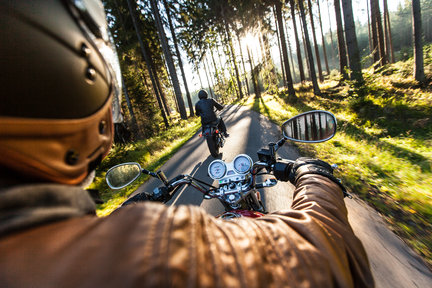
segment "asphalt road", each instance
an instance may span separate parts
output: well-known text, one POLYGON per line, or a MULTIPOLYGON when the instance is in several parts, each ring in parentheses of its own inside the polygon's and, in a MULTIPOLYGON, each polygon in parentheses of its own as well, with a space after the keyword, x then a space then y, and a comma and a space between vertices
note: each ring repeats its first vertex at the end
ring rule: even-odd
MULTIPOLYGON (((355 198, 344 200, 348 208, 349 220, 356 235, 360 238, 367 252, 377 287, 432 287, 432 274, 417 255, 400 240, 394 233, 389 230, 379 215, 375 211, 360 200, 355 198)), ((258 160, 256 152, 270 142, 275 142, 282 138, 280 128, 261 115, 242 106, 230 106, 221 114, 227 126, 230 136, 222 149, 221 159, 230 163, 237 154, 248 154, 254 161, 258 160)), ((188 174, 207 182, 212 182, 207 172, 208 166, 214 159, 209 152, 205 140, 197 135, 193 137, 161 168, 169 179, 180 174, 188 174)), ((279 182, 276 186, 261 190, 263 201, 268 211, 275 211, 289 207, 292 199, 293 186, 289 183, 279 182)), ((174 205, 188 204, 200 206, 210 214, 217 215, 223 212, 223 207, 216 199, 208 200, 203 199, 202 194, 190 187, 182 189, 167 205, 174 205)), ((295 159, 300 156, 295 147, 287 143, 278 151, 279 156, 288 159, 295 159)), ((135 192, 151 191, 160 184, 156 179, 150 179, 135 192)))

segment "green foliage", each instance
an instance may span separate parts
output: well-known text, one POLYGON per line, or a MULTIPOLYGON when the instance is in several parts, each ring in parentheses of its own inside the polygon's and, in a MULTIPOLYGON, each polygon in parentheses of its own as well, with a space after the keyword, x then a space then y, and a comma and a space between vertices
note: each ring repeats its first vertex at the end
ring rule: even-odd
MULTIPOLYGON (((310 86, 296 86, 297 98, 295 102, 289 99, 285 90, 280 91, 278 96, 264 94, 261 98, 249 99, 245 104, 267 116, 276 123, 281 124, 283 120, 298 113, 315 109, 321 109, 333 112, 338 120, 338 133, 331 141, 315 145, 297 145, 303 154, 319 158, 339 166, 338 176, 353 194, 357 195, 375 207, 389 223, 392 229, 412 246, 432 266, 432 231, 429 226, 432 221, 432 92, 431 86, 420 87, 412 77, 412 60, 386 66, 374 73, 373 69, 364 71, 365 83, 363 87, 340 85, 338 81, 327 81, 321 85, 322 96, 313 95, 310 86)), ((425 48, 426 75, 431 78, 432 70, 429 66, 432 58, 430 45, 425 48)))
MULTIPOLYGON (((125 122, 133 134, 133 138, 139 139, 148 137, 160 132, 162 120, 161 111, 156 101, 152 84, 146 63, 143 58, 140 44, 135 30, 130 12, 126 1, 105 0, 104 4, 108 17, 108 21, 110 29, 116 44, 126 91, 127 91, 136 120, 136 125, 133 123, 132 114, 127 105, 123 103, 123 113, 125 117, 125 122)), ((139 26, 144 48, 151 59, 150 66, 153 66, 156 72, 154 76, 158 78, 161 84, 162 93, 167 94, 168 89, 171 85, 169 81, 162 55, 162 51, 155 26, 151 11, 144 1, 138 3, 131 1, 136 11, 137 19, 137 25, 139 26)), ((165 96, 165 101, 169 109, 174 106, 173 99, 165 96)))
POLYGON ((137 162, 148 170, 155 171, 160 167, 188 140, 197 132, 201 125, 198 117, 184 121, 180 121, 171 126, 169 129, 157 135, 147 139, 124 145, 114 145, 111 151, 101 164, 96 171, 96 176, 94 181, 89 188, 100 191, 101 198, 105 203, 97 206, 97 214, 100 216, 105 216, 109 214, 125 201, 129 195, 148 179, 148 176, 142 176, 131 185, 121 190, 113 190, 108 187, 105 181, 105 175, 107 170, 111 167, 121 163, 130 162, 137 162))
MULTIPOLYGON (((121 63, 124 82, 127 88, 133 110, 138 122, 138 126, 136 131, 132 131, 135 136, 144 137, 149 137, 160 130, 159 123, 163 122, 159 111, 156 107, 156 101, 153 95, 145 85, 145 82, 142 75, 145 73, 144 69, 138 66, 132 65, 128 65, 124 62, 137 62, 135 51, 129 51, 129 53, 125 54, 121 63)), ((133 127, 131 120, 131 116, 124 100, 123 104, 126 121, 129 127, 133 127)))

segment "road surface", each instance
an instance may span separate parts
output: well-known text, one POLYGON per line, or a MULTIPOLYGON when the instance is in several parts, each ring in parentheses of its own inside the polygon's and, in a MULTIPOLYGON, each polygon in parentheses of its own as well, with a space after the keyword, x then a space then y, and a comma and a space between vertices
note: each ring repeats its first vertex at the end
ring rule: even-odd
MULTIPOLYGON (((344 200, 348 208, 349 220, 355 233, 359 237, 366 249, 370 262, 375 281, 377 287, 432 287, 432 274, 417 255, 410 249, 392 232, 388 229, 382 219, 375 211, 360 200, 355 198, 344 200)), ((221 159, 230 163, 237 154, 248 154, 254 161, 258 160, 256 152, 270 142, 275 142, 281 138, 281 132, 280 128, 263 116, 242 106, 233 105, 226 108, 222 115, 230 134, 222 151, 221 159)), ((197 135, 193 137, 161 168, 169 179, 180 174, 189 174, 207 182, 212 182, 207 173, 208 166, 214 159, 209 152, 205 140, 197 135)), ((290 183, 279 182, 275 187, 264 189, 262 195, 264 204, 269 212, 290 207, 292 197, 293 187, 290 183)), ((223 212, 223 207, 216 199, 208 200, 203 199, 202 194, 190 187, 182 190, 167 205, 174 205, 188 204, 200 206, 210 214, 217 215, 223 212)), ((279 157, 293 160, 300 156, 296 148, 288 143, 278 150, 279 157)), ((135 192, 151 191, 160 184, 156 179, 150 179, 135 192)))

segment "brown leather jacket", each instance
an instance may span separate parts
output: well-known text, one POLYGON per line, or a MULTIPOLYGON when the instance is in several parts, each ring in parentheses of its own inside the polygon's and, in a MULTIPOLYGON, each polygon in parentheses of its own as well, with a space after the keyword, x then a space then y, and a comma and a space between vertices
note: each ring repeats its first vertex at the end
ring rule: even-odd
POLYGON ((367 257, 362 245, 351 229, 347 219, 347 212, 340 188, 323 176, 302 176, 295 191, 292 209, 271 214, 255 220, 246 218, 230 221, 226 221, 214 218, 198 207, 188 206, 168 207, 158 204, 150 203, 127 206, 104 218, 99 218, 86 214, 94 212, 89 197, 76 188, 54 185, 18 187, 0 192, 0 287, 195 287, 369 287, 374 285, 367 257), (21 201, 13 198, 21 194, 21 201), (36 199, 28 202, 28 197, 36 199))

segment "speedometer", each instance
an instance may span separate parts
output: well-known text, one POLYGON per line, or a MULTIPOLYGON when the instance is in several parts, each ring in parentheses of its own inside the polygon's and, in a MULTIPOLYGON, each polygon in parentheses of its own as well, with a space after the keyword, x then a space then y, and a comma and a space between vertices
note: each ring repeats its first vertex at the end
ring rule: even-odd
POLYGON ((244 154, 237 155, 233 162, 235 171, 240 174, 244 174, 248 172, 249 172, 252 167, 252 160, 249 156, 244 154))
POLYGON ((222 178, 225 174, 227 169, 225 164, 223 161, 219 160, 213 160, 215 161, 211 162, 208 168, 208 172, 210 177, 215 180, 218 179, 222 178))

